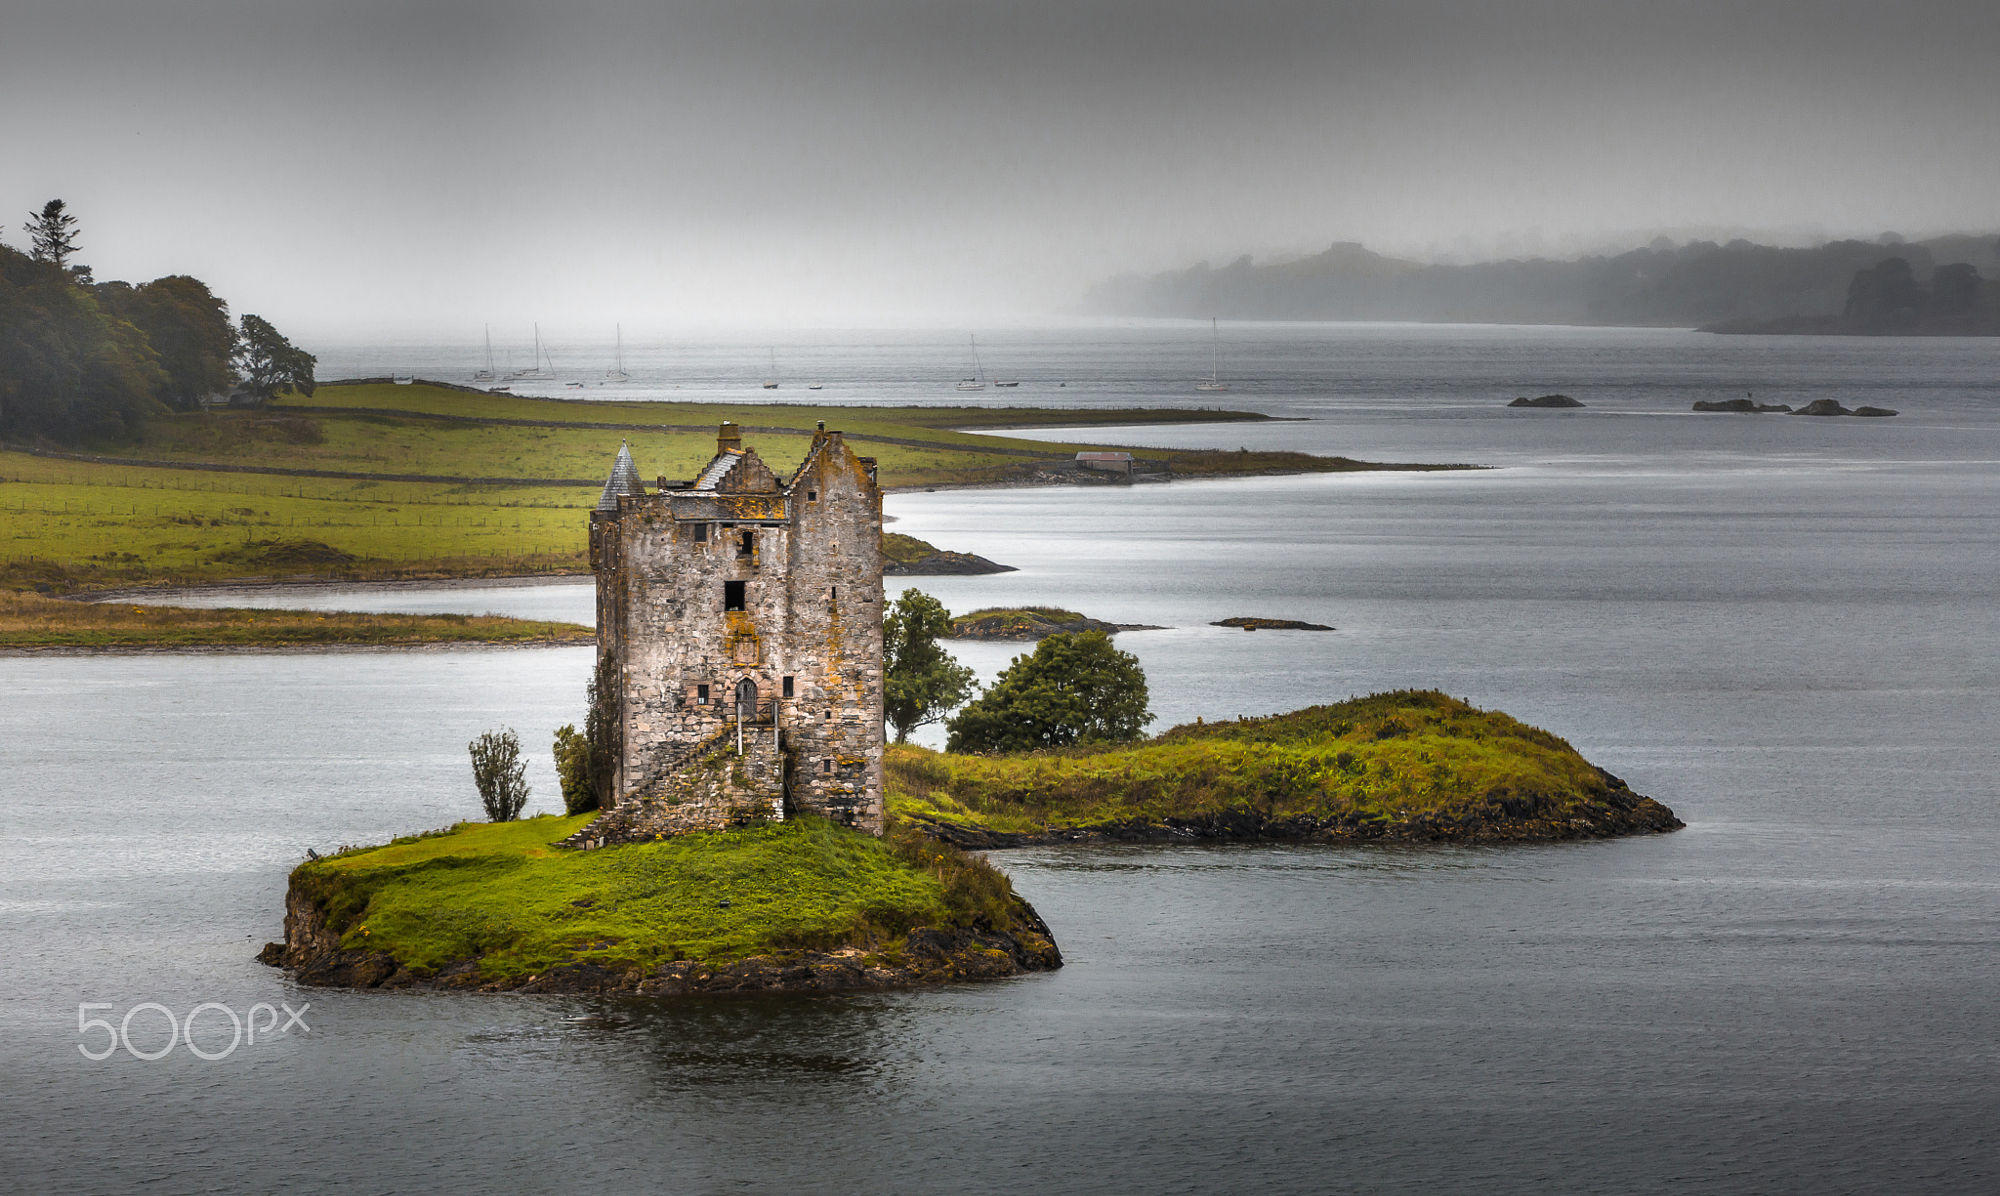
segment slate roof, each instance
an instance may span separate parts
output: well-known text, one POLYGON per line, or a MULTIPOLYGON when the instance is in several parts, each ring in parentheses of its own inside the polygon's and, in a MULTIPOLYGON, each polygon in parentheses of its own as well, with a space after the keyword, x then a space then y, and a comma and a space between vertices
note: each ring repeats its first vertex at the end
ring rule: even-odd
POLYGON ((743 456, 742 450, 722 452, 708 464, 691 484, 690 489, 702 491, 714 491, 727 476, 743 456))
POLYGON ((610 475, 595 509, 604 512, 616 512, 618 508, 618 496, 625 495, 639 497, 644 495, 644 488, 627 444, 621 444, 610 475))

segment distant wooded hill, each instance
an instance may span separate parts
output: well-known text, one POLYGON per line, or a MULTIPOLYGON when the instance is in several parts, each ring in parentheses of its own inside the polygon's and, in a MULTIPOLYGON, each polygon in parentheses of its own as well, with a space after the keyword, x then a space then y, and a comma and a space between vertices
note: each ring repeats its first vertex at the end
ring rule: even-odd
POLYGON ((1313 257, 1258 265, 1247 256, 1219 269, 1204 262, 1187 270, 1112 279, 1090 290, 1084 306, 1098 314, 1197 318, 1347 320, 1709 327, 1717 330, 2000 335, 2000 284, 1986 280, 2000 276, 2000 236, 1956 235, 1915 242, 1840 241, 1801 250, 1743 242, 1673 244, 1664 240, 1623 254, 1566 260, 1528 259, 1461 265, 1432 265, 1386 257, 1354 243, 1340 243, 1313 257))

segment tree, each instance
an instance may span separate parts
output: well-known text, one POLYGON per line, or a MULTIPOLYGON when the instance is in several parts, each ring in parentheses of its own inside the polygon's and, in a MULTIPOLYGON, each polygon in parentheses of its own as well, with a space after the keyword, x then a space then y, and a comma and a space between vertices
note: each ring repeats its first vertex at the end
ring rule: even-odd
POLYGON ((244 374, 245 389, 253 406, 264 406, 280 389, 293 389, 306 396, 312 395, 315 388, 314 373, 316 357, 295 347, 268 322, 253 314, 242 316, 242 329, 235 359, 244 374))
POLYGON ((486 732, 468 745, 476 785, 489 820, 496 823, 516 820, 525 805, 530 791, 525 779, 525 766, 521 759, 518 737, 512 729, 496 732, 486 732))
POLYGON ((1968 263, 1956 263, 1938 267, 1933 274, 1931 284, 1930 310, 1937 315, 1960 315, 1975 312, 1979 307, 1983 284, 1977 267, 1968 263))
POLYGON ((1144 724, 1151 721, 1145 677, 1135 657, 1113 647, 1105 632, 1051 634, 1040 642, 1031 655, 1017 656, 986 693, 965 707, 951 722, 947 750, 954 752, 1022 751, 1098 742, 1125 742, 1138 738, 1144 724))
POLYGON ((622 747, 618 670, 614 658, 606 653, 600 657, 588 689, 588 704, 584 734, 588 784, 594 799, 593 808, 609 808, 613 803, 612 788, 622 747))
POLYGON ((600 808, 597 796, 592 786, 590 750, 588 739, 578 732, 573 724, 567 724, 555 730, 553 753, 566 813, 576 815, 600 808))
POLYGON ((37 213, 30 213, 29 220, 24 227, 30 238, 31 255, 34 260, 53 264, 60 269, 69 270, 69 259, 80 249, 73 234, 77 221, 65 211, 66 205, 62 199, 52 199, 37 213))
POLYGON ((160 410, 155 398, 164 377, 142 331, 104 309, 92 288, 80 286, 54 262, 37 260, 0 245, 0 436, 17 439, 45 438, 61 442, 125 440, 135 435, 146 418, 160 410))
POLYGON ((936 642, 950 631, 950 614, 935 598, 915 589, 906 589, 884 617, 884 711, 898 742, 905 742, 911 730, 938 721, 965 701, 973 689, 973 671, 959 663, 936 642))
POLYGON ((237 378, 232 362, 238 340, 225 304, 199 280, 182 274, 160 278, 135 288, 123 282, 104 283, 95 288, 98 300, 107 310, 138 327, 157 356, 164 378, 157 397, 169 408, 195 411, 206 396, 227 393, 237 378))
POLYGON ((1844 314, 1872 326, 1896 325, 1913 321, 1925 302, 1923 292, 1908 261, 1901 257, 1890 257, 1869 268, 1858 271, 1850 282, 1844 314))

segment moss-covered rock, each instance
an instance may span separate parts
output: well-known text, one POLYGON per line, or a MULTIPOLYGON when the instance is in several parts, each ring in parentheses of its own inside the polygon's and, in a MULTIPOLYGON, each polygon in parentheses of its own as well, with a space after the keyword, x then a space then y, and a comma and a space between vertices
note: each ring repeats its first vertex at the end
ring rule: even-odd
POLYGON ((939 549, 925 540, 899 533, 883 533, 882 546, 885 574, 909 576, 977 575, 1016 571, 1014 567, 999 564, 975 554, 939 549))
POLYGON ((1159 628, 1148 625, 1108 623, 1062 608, 1032 607, 1014 608, 987 608, 956 616, 951 621, 950 639, 1038 641, 1052 634, 1100 631, 1109 634, 1132 630, 1154 630, 1159 628))

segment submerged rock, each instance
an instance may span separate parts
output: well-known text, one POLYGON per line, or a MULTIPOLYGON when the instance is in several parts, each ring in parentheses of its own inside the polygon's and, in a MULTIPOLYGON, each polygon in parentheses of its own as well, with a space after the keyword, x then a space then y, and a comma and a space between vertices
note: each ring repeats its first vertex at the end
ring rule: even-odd
POLYGON ((1573 397, 1561 394, 1549 394, 1533 398, 1517 397, 1506 405, 1515 408, 1556 409, 1583 408, 1585 404, 1573 397))

